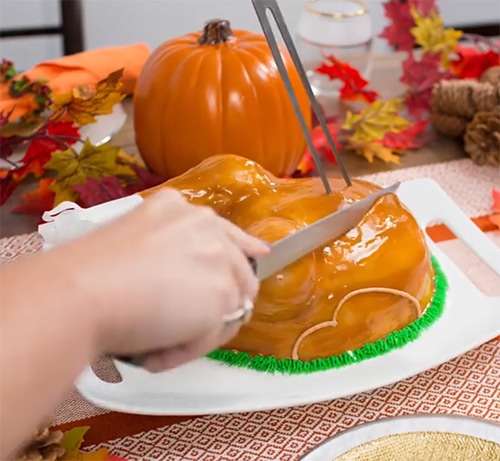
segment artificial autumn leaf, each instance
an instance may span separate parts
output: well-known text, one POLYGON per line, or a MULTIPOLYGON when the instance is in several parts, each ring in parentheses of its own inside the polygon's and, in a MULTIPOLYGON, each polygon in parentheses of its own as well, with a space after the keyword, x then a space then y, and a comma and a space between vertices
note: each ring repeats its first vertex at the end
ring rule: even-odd
POLYGON ((493 188, 492 191, 492 197, 493 203, 492 207, 493 213, 489 216, 490 221, 494 224, 500 229, 500 189, 497 189, 493 188))
POLYGON ((89 177, 85 183, 73 185, 73 189, 77 192, 79 197, 78 202, 80 206, 86 207, 90 207, 112 200, 127 196, 127 195, 119 180, 114 176, 106 176, 99 179, 89 177))
POLYGON ((430 110, 432 91, 434 84, 439 81, 452 78, 454 76, 448 71, 442 70, 440 66, 440 59, 439 55, 423 54, 420 60, 416 60, 413 54, 409 54, 402 64, 403 73, 400 81, 408 87, 405 96, 405 101, 408 112, 417 119, 430 110))
POLYGON ((436 11, 432 11, 429 15, 425 17, 420 14, 414 6, 410 6, 410 11, 415 21, 415 27, 411 28, 410 32, 415 39, 415 42, 423 48, 424 52, 432 54, 437 54, 441 56, 441 64, 444 68, 448 68, 450 64, 450 55, 456 49, 459 39, 464 35, 462 31, 451 28, 445 28, 443 20, 436 11))
POLYGON ((430 137, 421 136, 425 131, 428 124, 428 120, 420 120, 409 127, 398 132, 390 132, 386 133, 381 143, 386 147, 399 150, 412 149, 421 147, 429 141, 430 137))
POLYGON ((91 452, 81 452, 80 449, 83 443, 85 434, 87 433, 90 428, 89 426, 83 426, 74 428, 64 433, 63 439, 60 445, 65 449, 65 453, 59 461, 108 461, 112 458, 106 448, 102 448, 91 452))
POLYGON ((310 173, 315 170, 315 164, 312 155, 308 151, 302 158, 297 166, 295 171, 292 175, 292 177, 301 177, 306 175, 310 173))
POLYGON ((432 12, 437 12, 436 1, 437 0, 409 0, 408 2, 410 6, 412 6, 418 11, 420 15, 424 16, 428 16, 432 12))
MULTIPOLYGON (((321 125, 316 125, 310 133, 312 142, 316 151, 321 158, 325 159, 334 164, 336 164, 336 159, 323 130, 321 125)), ((310 149, 307 148, 293 175, 294 177, 303 176, 315 170, 316 166, 310 149)), ((331 118, 325 122, 330 133, 338 152, 341 150, 338 142, 336 136, 340 129, 339 121, 335 118, 331 118)))
POLYGON ((345 101, 355 101, 359 100, 370 103, 376 100, 379 96, 377 92, 365 89, 368 85, 368 81, 363 78, 357 69, 346 63, 330 55, 326 59, 316 70, 316 72, 326 75, 332 80, 339 80, 343 82, 343 86, 340 90, 340 98, 345 101))
POLYGON ((15 148, 19 146, 23 142, 23 138, 16 136, 8 137, 4 137, 0 135, 0 158, 6 159, 13 154, 15 148))
POLYGON ((494 212, 499 213, 500 213, 500 189, 497 189, 493 188, 492 191, 492 197, 493 203, 492 208, 494 212))
POLYGON ((136 177, 126 185, 125 189, 128 195, 147 189, 154 187, 160 184, 165 182, 165 179, 153 173, 146 169, 140 167, 136 165, 132 165, 131 168, 135 173, 136 177))
POLYGON ((491 67, 500 65, 500 53, 496 52, 492 50, 482 51, 476 47, 472 46, 467 47, 459 45, 455 51, 456 58, 451 61, 450 69, 455 76, 461 79, 479 79, 484 72, 491 67))
POLYGON ((39 185, 37 189, 22 195, 23 203, 14 208, 12 211, 18 213, 40 216, 46 211, 51 210, 53 207, 55 195, 49 186, 53 182, 53 178, 44 178, 39 181, 39 185))
POLYGON ((65 432, 63 438, 61 442, 61 446, 65 449, 65 454, 62 460, 70 460, 69 456, 73 453, 78 452, 80 448, 83 443, 85 434, 87 433, 91 426, 82 426, 73 428, 65 432))
POLYGON ((352 151, 359 155, 364 157, 371 164, 376 158, 387 163, 400 164, 400 155, 404 152, 397 149, 393 149, 385 146, 379 141, 360 141, 349 137, 345 145, 345 149, 352 151))
POLYGON ((394 47, 398 51, 410 51, 414 46, 415 40, 409 30, 416 24, 410 12, 410 5, 408 2, 392 1, 388 1, 383 4, 385 18, 386 16, 389 20, 389 23, 378 36, 385 39, 386 39, 389 45, 394 47))
POLYGON ((147 168, 144 162, 140 157, 136 155, 132 155, 127 153, 121 149, 120 150, 117 155, 117 162, 124 165, 131 165, 129 166, 135 165, 141 168, 145 169, 147 168))
POLYGON ((11 126, 10 117, 13 111, 13 107, 10 111, 5 114, 4 111, 0 111, 0 158, 8 158, 13 152, 14 148, 22 142, 22 138, 18 137, 12 137, 4 132, 10 124, 11 126))
POLYGON ((376 101, 366 108, 357 113, 348 112, 344 123, 341 128, 352 133, 351 137, 358 142, 369 142, 377 140, 382 140, 387 132, 398 132, 410 126, 411 123, 398 115, 398 111, 402 108, 402 101, 398 97, 387 101, 376 101))
POLYGON ((8 199, 11 195, 13 191, 17 188, 18 182, 14 179, 12 170, 6 169, 0 169, 0 206, 4 204, 8 199))
POLYGON ((33 173, 36 178, 41 177, 46 172, 44 165, 51 159, 51 154, 57 150, 66 149, 80 139, 79 131, 78 127, 74 125, 72 121, 56 121, 49 124, 42 130, 37 135, 29 144, 25 154, 20 161, 24 166, 16 179, 20 181, 29 173, 33 173))
POLYGON ((10 111, 5 114, 3 110, 0 111, 0 129, 2 129, 7 126, 10 122, 10 118, 13 111, 13 107, 10 111))
POLYGON ((71 187, 77 192, 79 197, 78 202, 82 207, 90 207, 112 200, 131 195, 156 186, 164 182, 164 179, 152 174, 145 170, 134 165, 131 168, 136 172, 137 176, 136 181, 130 185, 124 186, 120 183, 119 179, 115 176, 105 176, 99 179, 89 177, 84 184, 77 184, 71 187))
POLYGON ((84 85, 74 88, 70 94, 56 94, 52 95, 53 103, 50 108, 56 111, 64 110, 67 116, 81 126, 98 121, 94 116, 110 114, 113 112, 113 107, 123 99, 126 95, 121 93, 122 84, 121 80, 123 73, 123 68, 110 74, 104 79, 100 81, 95 85, 84 85))
MULTIPOLYGON (((317 152, 324 158, 333 163, 336 163, 336 159, 332 150, 325 135, 325 133, 320 125, 317 125, 311 132, 311 138, 314 146, 317 152)), ((338 141, 336 140, 336 136, 340 129, 339 121, 331 121, 326 123, 326 125, 333 140, 337 151, 340 151, 340 147, 338 141)), ((311 155, 310 149, 306 149, 306 154, 311 155)))
POLYGON ((43 125, 44 121, 40 121, 36 122, 32 121, 31 122, 19 119, 14 122, 9 123, 0 129, 0 134, 4 137, 20 136, 21 137, 28 137, 36 133, 41 126, 43 125))
POLYGON ((121 165, 117 163, 117 155, 120 149, 107 143, 97 146, 93 146, 87 138, 79 155, 71 148, 53 153, 50 160, 45 164, 45 168, 56 171, 57 175, 50 187, 56 194, 54 205, 55 206, 63 201, 77 201, 78 193, 71 187, 78 184, 85 184, 89 178, 99 179, 104 176, 117 176, 126 180, 133 180, 136 176, 135 171, 130 167, 126 165, 121 165))

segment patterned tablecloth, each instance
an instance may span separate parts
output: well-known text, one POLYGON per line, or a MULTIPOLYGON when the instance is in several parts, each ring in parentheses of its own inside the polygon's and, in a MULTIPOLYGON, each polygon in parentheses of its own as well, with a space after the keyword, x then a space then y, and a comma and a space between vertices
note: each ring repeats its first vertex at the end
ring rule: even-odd
MULTIPOLYGON (((83 400, 74 389, 54 412, 54 425, 64 429, 83 425, 91 427, 85 438, 85 451, 107 446, 111 453, 129 460, 155 460, 162 461, 269 460, 294 461, 314 446, 335 434, 359 424, 387 417, 417 413, 439 413, 468 415, 500 423, 500 337, 449 362, 404 381, 366 393, 328 402, 286 409, 239 414, 198 417, 154 417, 123 414, 99 409, 83 400)), ((485 216, 491 212, 491 191, 493 187, 500 188, 500 171, 496 168, 475 166, 470 160, 460 160, 441 164, 399 170, 365 177, 382 184, 400 180, 429 177, 437 181, 465 212, 500 246, 500 232, 494 229, 485 216)), ((480 289, 489 295, 500 295, 500 279, 444 227, 439 225, 428 231, 431 236, 480 289)), ((37 234, 29 234, 0 240, 0 263, 7 263, 40 250, 41 243, 37 234)), ((112 375, 109 363, 104 360, 98 366, 101 374, 112 375)))

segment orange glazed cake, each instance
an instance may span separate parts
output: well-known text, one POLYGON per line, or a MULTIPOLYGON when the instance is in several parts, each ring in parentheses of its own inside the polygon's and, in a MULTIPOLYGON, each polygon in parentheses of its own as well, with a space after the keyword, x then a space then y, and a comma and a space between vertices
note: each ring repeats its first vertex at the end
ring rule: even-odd
MULTIPOLYGON (((219 352, 245 353, 245 357, 268 357, 309 362, 351 352, 381 340, 413 323, 423 316, 433 299, 436 289, 436 270, 422 231, 412 215, 393 193, 380 198, 356 227, 344 235, 331 241, 262 282, 252 318, 232 341, 220 348, 219 352)), ((319 178, 280 179, 272 175, 254 162, 234 155, 219 155, 211 157, 185 173, 141 194, 145 197, 160 187, 171 187, 181 191, 192 203, 212 206, 219 214, 254 235, 271 243, 310 224, 327 215, 380 189, 378 185, 357 178, 349 188, 341 178, 330 178, 332 194, 327 195, 319 178)))

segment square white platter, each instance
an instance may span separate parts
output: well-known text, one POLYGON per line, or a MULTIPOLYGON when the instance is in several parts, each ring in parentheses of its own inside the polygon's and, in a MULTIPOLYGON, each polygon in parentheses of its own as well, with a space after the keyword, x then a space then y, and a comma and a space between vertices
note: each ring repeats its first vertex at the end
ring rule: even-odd
MULTIPOLYGON (((304 375, 272 374, 229 366, 206 358, 199 359, 173 370, 157 374, 151 374, 142 369, 116 361, 115 364, 122 378, 120 383, 104 382, 96 376, 89 365, 76 381, 77 389, 85 399, 99 407, 119 412, 153 415, 196 415, 256 411, 309 404, 345 397, 395 383, 432 368, 463 354, 500 335, 500 296, 493 297, 484 295, 474 284, 428 236, 427 242, 432 253, 438 260, 447 278, 449 286, 444 313, 439 320, 413 342, 382 356, 341 368, 304 375)), ((397 195, 414 215, 422 229, 436 222, 443 223, 498 275, 500 284, 500 250, 461 210, 435 181, 427 178, 402 182, 397 195)), ((57 240, 51 233, 50 225, 57 224, 57 220, 40 228, 40 233, 46 237, 46 248, 99 226, 136 206, 141 200, 131 197, 85 209, 69 210, 60 215, 57 240), (64 235, 64 222, 69 223, 74 213, 83 221, 80 226, 68 226, 68 235, 64 235)))

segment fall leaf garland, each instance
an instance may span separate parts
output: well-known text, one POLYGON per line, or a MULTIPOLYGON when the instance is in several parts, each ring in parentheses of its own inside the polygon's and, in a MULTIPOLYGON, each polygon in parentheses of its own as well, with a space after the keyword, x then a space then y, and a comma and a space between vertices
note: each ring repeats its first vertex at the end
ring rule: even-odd
MULTIPOLYGON (((406 89, 399 98, 382 101, 378 93, 369 88, 369 82, 361 76, 358 70, 334 56, 327 56, 316 72, 342 82, 338 98, 345 103, 361 102, 368 106, 356 112, 348 111, 343 123, 329 124, 331 134, 344 149, 362 156, 372 163, 376 158, 385 162, 398 164, 400 158, 407 150, 421 147, 432 138, 426 132, 429 121, 433 88, 439 82, 444 80, 461 79, 470 77, 479 78, 485 70, 498 64, 500 59, 499 49, 494 47, 484 38, 477 36, 470 38, 490 44, 488 51, 477 52, 461 46, 457 43, 464 35, 462 31, 445 27, 435 0, 390 0, 383 3, 385 15, 390 21, 378 37, 384 38, 395 50, 406 52, 406 57, 402 63, 402 75, 400 79, 406 89)), ((328 148, 325 137, 318 127, 313 129, 313 141, 319 153, 329 161, 336 161, 328 148)), ((299 167, 300 175, 315 168, 311 155, 308 150, 299 167)))
MULTIPOLYGON (((3 205, 20 183, 30 176, 39 180, 38 188, 21 196, 25 202, 15 208, 13 212, 40 215, 65 200, 74 201, 83 206, 93 205, 136 192, 163 182, 163 178, 151 174, 143 163, 108 142, 95 146, 87 139, 81 139, 80 130, 82 126, 97 122, 97 116, 112 113, 115 105, 123 99, 121 79, 123 72, 120 68, 95 85, 84 85, 73 89, 70 94, 48 94, 44 106, 46 111, 38 116, 11 121, 11 113, 0 113, 0 158, 10 166, 0 170, 0 205, 3 205), (24 152, 20 160, 13 161, 12 156, 20 149, 24 152)), ((11 76, 16 74, 4 64, 2 84, 13 84, 11 76)))

